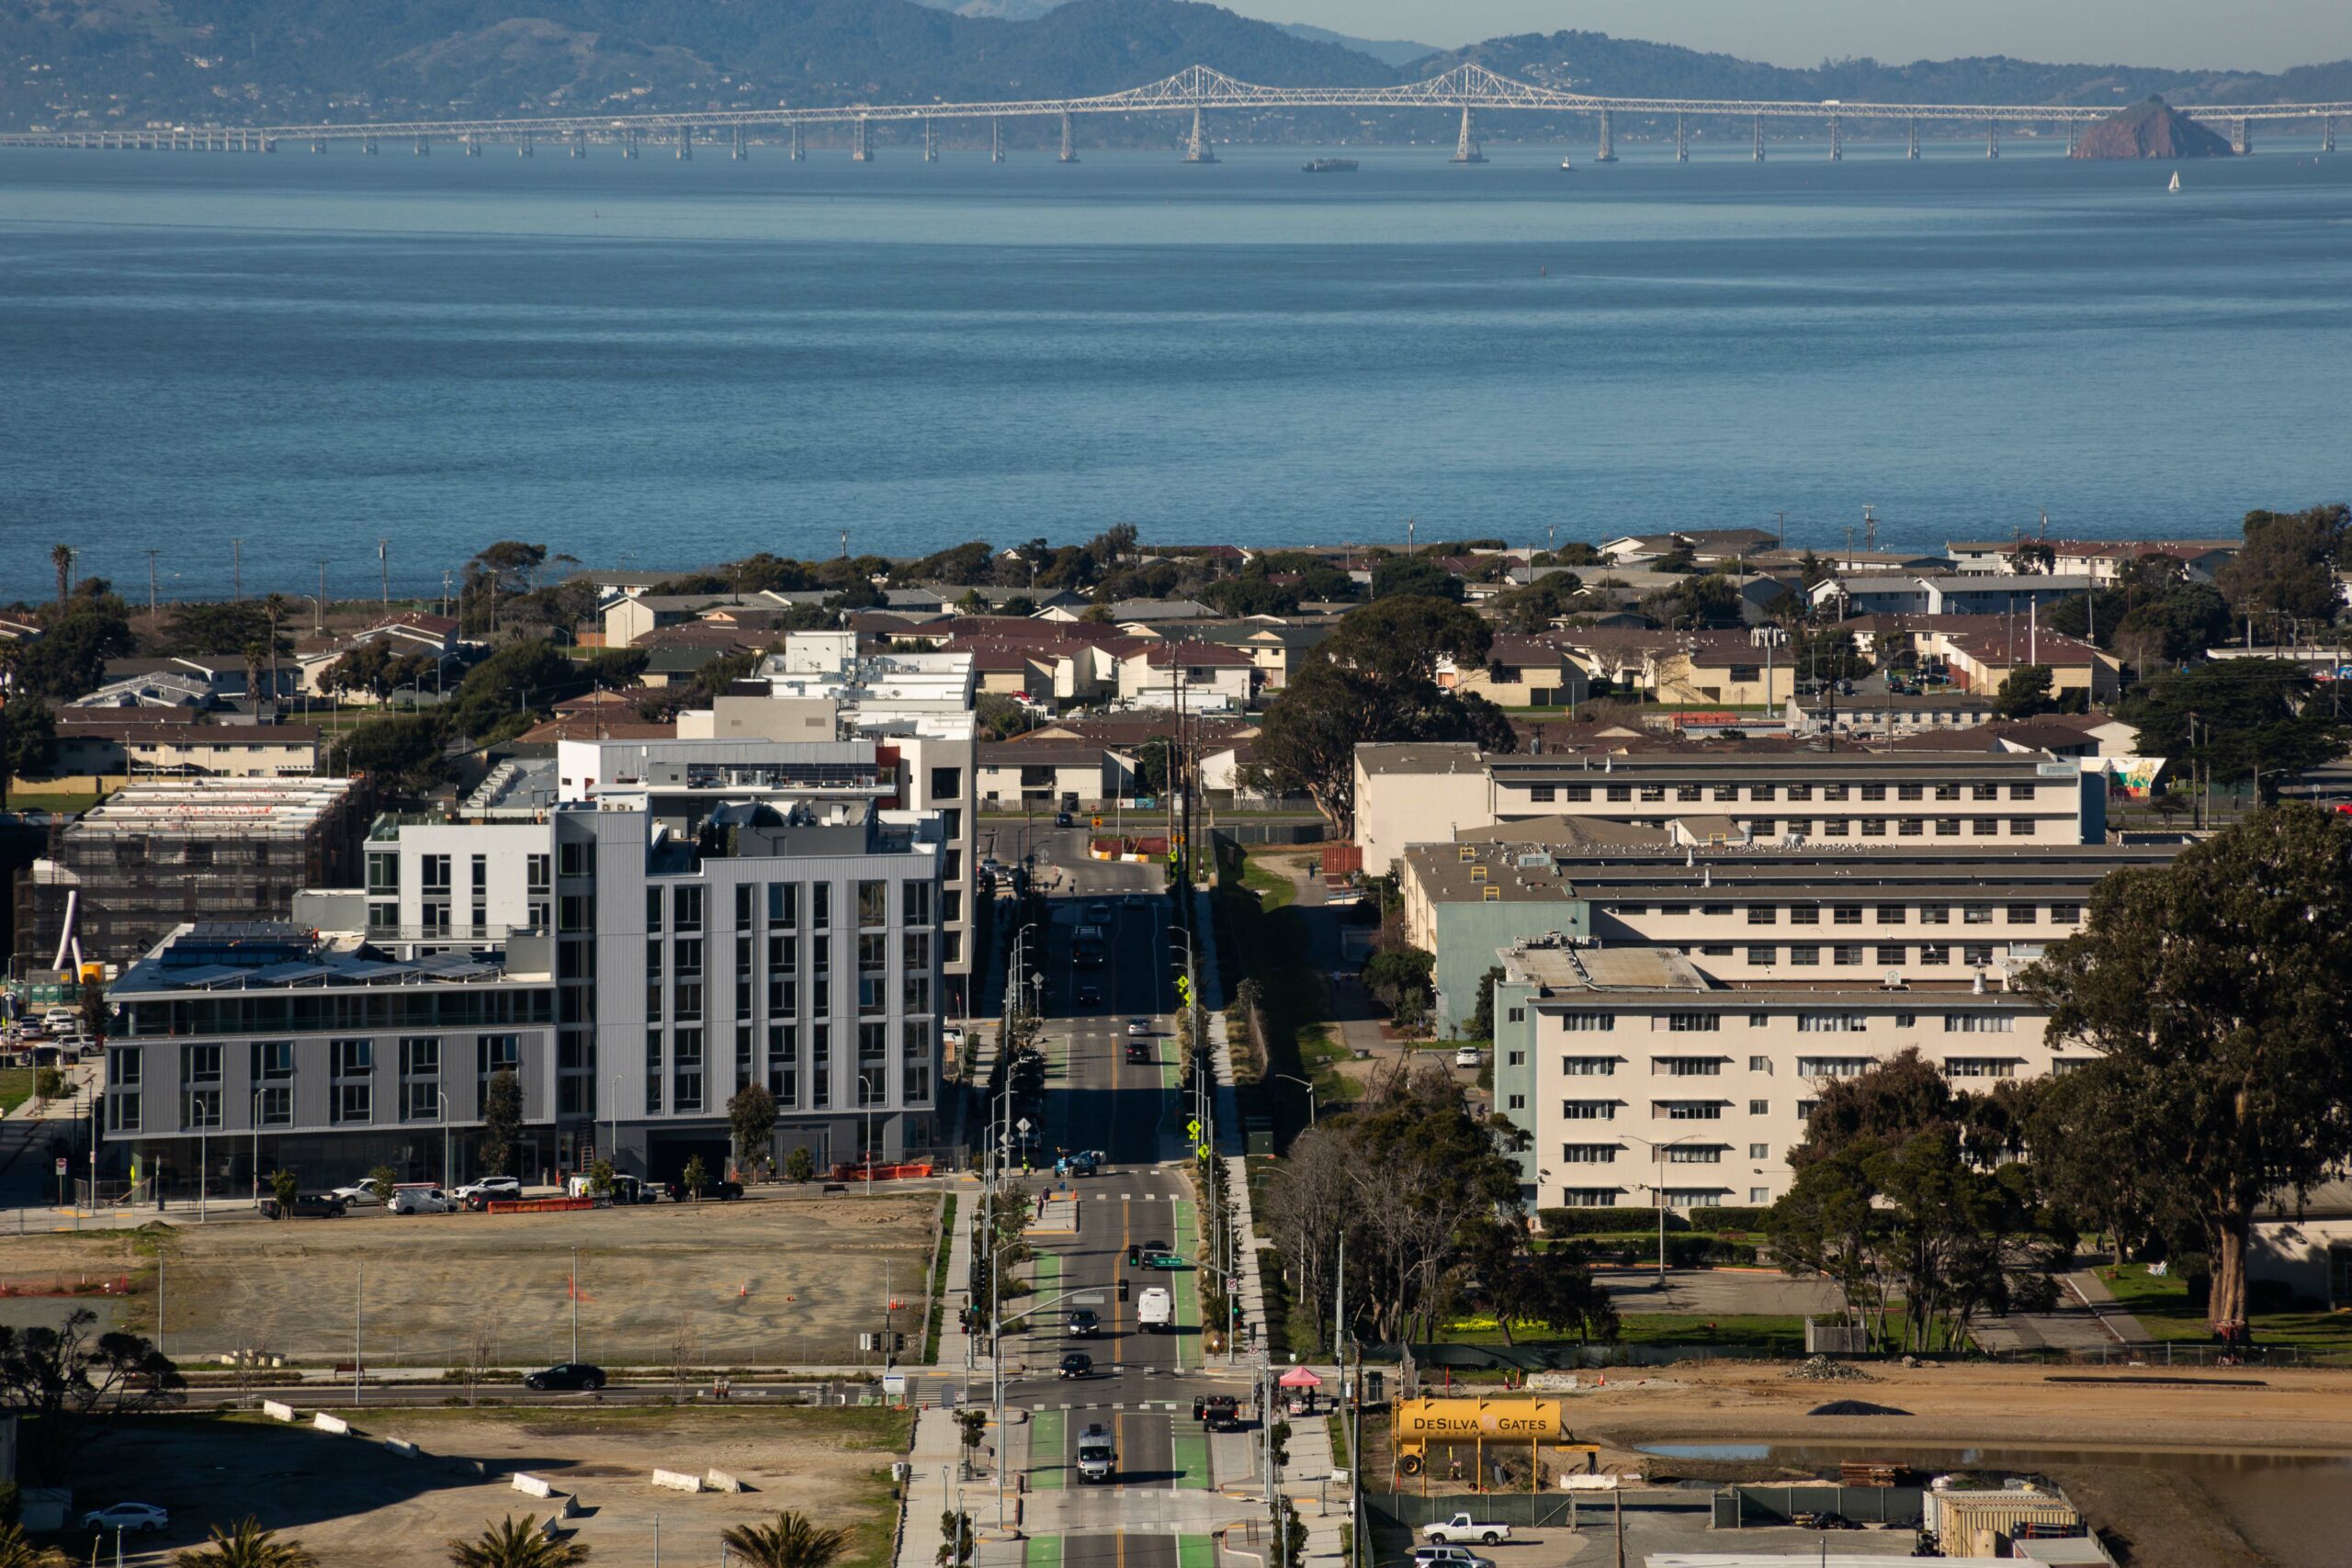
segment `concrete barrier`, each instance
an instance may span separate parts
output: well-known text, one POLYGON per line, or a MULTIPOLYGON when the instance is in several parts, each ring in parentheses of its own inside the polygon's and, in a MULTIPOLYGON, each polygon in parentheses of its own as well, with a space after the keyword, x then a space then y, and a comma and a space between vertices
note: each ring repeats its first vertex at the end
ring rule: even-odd
POLYGON ((264 1401, 261 1407, 266 1416, 283 1422, 293 1422, 297 1417, 296 1413, 290 1405, 279 1402, 264 1401))
POLYGON ((348 1434, 351 1429, 347 1421, 322 1411, 314 1413, 312 1425, 320 1431, 340 1435, 348 1434))
POLYGON ((515 1472, 512 1478, 512 1486, 514 1490, 542 1499, 551 1498, 555 1495, 553 1489, 548 1481, 526 1472, 515 1472))
POLYGON ((394 1438, 386 1438, 383 1444, 388 1450, 404 1457, 414 1458, 419 1457, 421 1451, 415 1443, 394 1438))
POLYGON ((651 1473, 651 1485, 696 1495, 704 1489, 702 1478, 695 1474, 656 1469, 651 1473))
POLYGON ((715 1469, 708 1471, 704 1479, 706 1487, 710 1491, 728 1494, 741 1494, 746 1489, 739 1479, 727 1472, 715 1469))

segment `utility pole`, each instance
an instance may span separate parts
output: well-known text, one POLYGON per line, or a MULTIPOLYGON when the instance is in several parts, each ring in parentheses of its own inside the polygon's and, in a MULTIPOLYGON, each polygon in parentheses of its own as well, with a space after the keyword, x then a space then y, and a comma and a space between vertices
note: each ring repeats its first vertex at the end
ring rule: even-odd
POLYGON ((323 613, 326 592, 326 570, 327 562, 325 558, 317 558, 319 591, 314 617, 314 635, 323 634, 323 613))
POLYGON ((242 560, 241 554, 242 539, 232 538, 231 542, 232 549, 232 586, 233 597, 236 602, 242 602, 242 560))
POLYGON ((379 537, 379 546, 381 602, 385 608, 389 609, 389 581, 388 539, 379 537))
POLYGON ((143 550, 149 560, 151 630, 158 617, 157 602, 157 573, 156 563, 159 551, 156 547, 149 547, 143 550))

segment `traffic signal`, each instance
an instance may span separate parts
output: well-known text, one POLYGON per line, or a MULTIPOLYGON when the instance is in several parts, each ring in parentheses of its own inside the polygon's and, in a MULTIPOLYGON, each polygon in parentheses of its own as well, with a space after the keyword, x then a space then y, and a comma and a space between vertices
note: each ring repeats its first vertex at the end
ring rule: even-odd
POLYGON ((1131 1281, 1126 1278, 1123 1276, 1116 1280, 1117 1299, 1122 1302, 1129 1301, 1130 1297, 1131 1281))
POLYGON ((1140 1259, 1140 1245, 1129 1245, 1126 1249, 1126 1258, 1127 1266, 1131 1268, 1138 1266, 1140 1259))

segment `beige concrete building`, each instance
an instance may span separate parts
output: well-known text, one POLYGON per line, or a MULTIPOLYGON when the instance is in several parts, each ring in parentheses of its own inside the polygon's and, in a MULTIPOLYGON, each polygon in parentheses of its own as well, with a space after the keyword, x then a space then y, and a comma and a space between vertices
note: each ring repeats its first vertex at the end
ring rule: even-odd
POLYGON ((1530 1136, 1522 1159, 1522 1196, 1532 1208, 1642 1206, 1763 1205, 1787 1191, 1792 1176, 1786 1161, 1825 1083, 1860 1074, 1906 1047, 1917 1049, 1958 1085, 1975 1089, 2064 1069, 2084 1055, 2053 1049, 2044 1037, 2042 1016, 2025 997, 1993 985, 1979 991, 1970 983, 1718 982, 1679 953, 1657 948, 1581 949, 1564 945, 1506 950, 1496 994, 1495 1104, 1530 1136))
POLYGON ((1927 843, 2076 845, 2105 840, 2105 788, 2071 761, 2041 753, 1708 750, 1695 747, 1623 753, 1488 754, 1465 742, 1361 745, 1354 755, 1354 838, 1366 874, 1387 874, 1408 844, 1448 840, 1463 828, 1550 816, 1589 817, 1664 829, 1679 817, 1729 817, 1750 841, 1787 840, 1869 848, 1924 847, 1927 843))

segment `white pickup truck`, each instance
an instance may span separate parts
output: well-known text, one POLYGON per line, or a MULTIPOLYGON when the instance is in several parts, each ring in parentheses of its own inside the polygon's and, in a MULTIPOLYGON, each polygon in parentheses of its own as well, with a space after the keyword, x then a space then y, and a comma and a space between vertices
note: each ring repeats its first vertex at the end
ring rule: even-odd
POLYGON ((1475 1521, 1469 1512, 1456 1513, 1449 1520, 1429 1524, 1421 1531, 1423 1538, 1432 1543, 1464 1544, 1472 1542, 1491 1545, 1511 1539, 1511 1526, 1506 1523, 1483 1523, 1475 1521))

